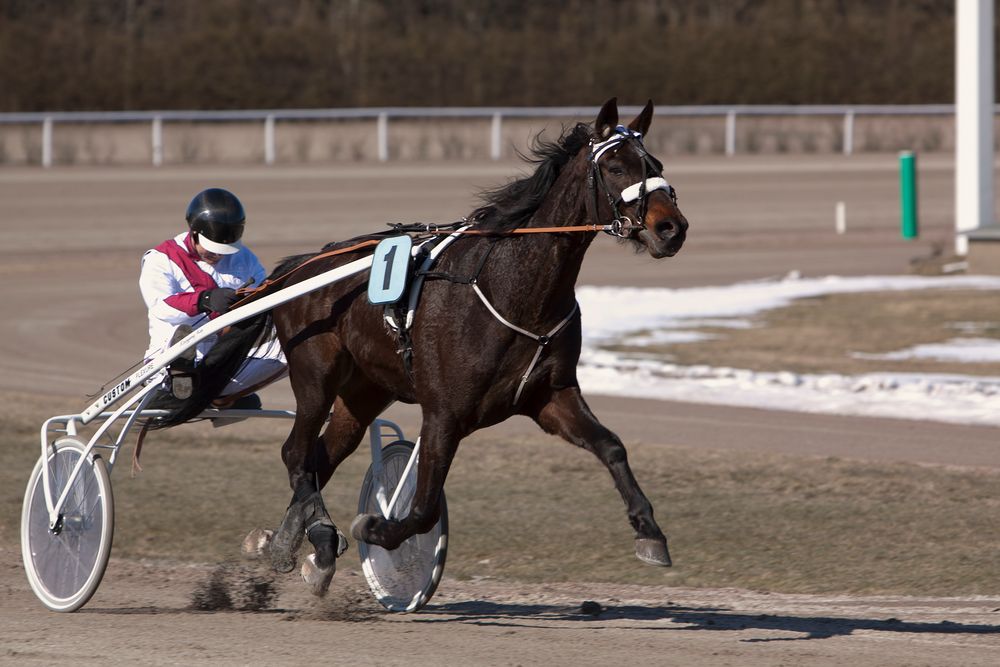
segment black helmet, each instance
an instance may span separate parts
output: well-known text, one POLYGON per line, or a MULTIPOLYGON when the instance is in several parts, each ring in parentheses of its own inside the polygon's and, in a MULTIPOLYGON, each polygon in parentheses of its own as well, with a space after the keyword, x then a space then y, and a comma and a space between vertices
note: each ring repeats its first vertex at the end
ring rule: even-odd
POLYGON ((187 208, 186 218, 191 232, 199 234, 198 241, 205 249, 217 254, 234 254, 243 247, 239 242, 244 231, 245 213, 242 205, 237 197, 229 191, 218 188, 210 188, 196 195, 187 208))

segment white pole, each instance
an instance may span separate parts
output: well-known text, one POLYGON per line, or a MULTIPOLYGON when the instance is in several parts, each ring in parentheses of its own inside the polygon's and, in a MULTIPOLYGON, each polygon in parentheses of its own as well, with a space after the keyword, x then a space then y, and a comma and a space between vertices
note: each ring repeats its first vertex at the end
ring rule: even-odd
POLYGON ((837 201, 835 209, 835 225, 837 234, 842 235, 846 233, 846 204, 842 201, 837 201))
POLYGON ((264 136, 265 150, 265 164, 272 165, 275 161, 275 118, 273 114, 269 114, 265 120, 264 136))
POLYGON ((852 155, 853 150, 854 119, 855 115, 853 109, 847 111, 844 117, 843 140, 843 155, 852 155))
POLYGON ((163 161, 162 121, 162 116, 154 116, 152 123, 151 139, 152 145, 152 164, 157 167, 161 166, 163 161))
POLYGON ((491 129, 491 148, 490 152, 492 160, 499 160, 501 157, 501 113, 495 113, 492 118, 491 129))
POLYGON ((377 126, 377 153, 379 161, 387 161, 389 156, 388 145, 388 115, 383 112, 378 115, 377 126))
POLYGON ((726 115, 725 136, 725 153, 727 156, 731 156, 735 154, 736 139, 735 134, 736 113, 734 110, 730 110, 726 115))
POLYGON ((993 182, 993 117, 994 93, 993 0, 956 0, 956 145, 955 198, 956 254, 968 255, 968 232, 994 223, 993 182))
POLYGON ((51 117, 45 117, 43 121, 42 136, 42 166, 47 168, 52 166, 53 121, 51 117))

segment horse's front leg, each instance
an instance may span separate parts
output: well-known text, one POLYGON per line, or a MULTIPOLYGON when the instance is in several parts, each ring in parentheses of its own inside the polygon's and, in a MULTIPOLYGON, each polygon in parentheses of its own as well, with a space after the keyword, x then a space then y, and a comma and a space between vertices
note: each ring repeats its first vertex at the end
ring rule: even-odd
POLYGON ((635 532, 637 557, 645 563, 662 566, 671 566, 666 538, 653 517, 653 508, 639 486, 628 463, 626 450, 618 437, 600 423, 590 410, 577 387, 568 387, 554 392, 549 402, 542 407, 534 417, 536 421, 547 433, 559 435, 568 441, 595 454, 609 471, 619 492, 627 507, 628 518, 635 532))
POLYGON ((426 533, 434 528, 440 517, 440 500, 443 487, 460 438, 455 429, 441 420, 430 417, 425 413, 421 431, 419 457, 417 464, 417 482, 409 513, 403 519, 391 519, 369 514, 359 514, 352 523, 351 534, 355 539, 391 550, 396 548, 413 535, 426 533))

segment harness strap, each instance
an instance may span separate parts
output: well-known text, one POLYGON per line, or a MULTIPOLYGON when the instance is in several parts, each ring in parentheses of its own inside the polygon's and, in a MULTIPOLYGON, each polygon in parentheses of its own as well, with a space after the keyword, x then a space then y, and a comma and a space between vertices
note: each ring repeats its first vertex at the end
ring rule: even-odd
POLYGON ((535 340, 539 344, 534 356, 522 376, 512 404, 517 404, 530 375, 539 360, 544 349, 553 337, 559 333, 572 319, 579 309, 579 304, 575 303, 569 314, 547 333, 543 335, 536 335, 510 322, 501 315, 489 301, 476 282, 471 282, 473 289, 482 302, 490 312, 499 322, 518 333, 535 340))
POLYGON ((131 477, 135 478, 137 474, 142 472, 142 468, 140 464, 140 460, 143 444, 150 426, 150 421, 147 420, 143 425, 137 437, 132 460, 131 477))
POLYGON ((465 278, 457 277, 447 273, 439 271, 431 271, 423 268, 416 270, 415 275, 422 278, 443 279, 456 284, 475 284, 485 265, 490 255, 496 246, 496 239, 494 239, 480 258, 477 266, 470 277, 465 278))

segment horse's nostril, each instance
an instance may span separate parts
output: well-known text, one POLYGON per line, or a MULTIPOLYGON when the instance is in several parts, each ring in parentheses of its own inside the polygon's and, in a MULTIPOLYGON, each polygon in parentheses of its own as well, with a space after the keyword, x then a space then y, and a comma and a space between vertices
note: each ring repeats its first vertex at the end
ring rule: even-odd
POLYGON ((667 233, 671 234, 676 233, 677 227, 673 221, 666 219, 657 222, 654 228, 657 234, 660 235, 667 233))

